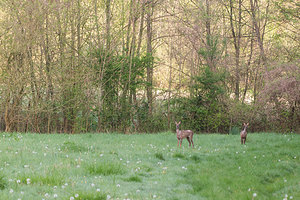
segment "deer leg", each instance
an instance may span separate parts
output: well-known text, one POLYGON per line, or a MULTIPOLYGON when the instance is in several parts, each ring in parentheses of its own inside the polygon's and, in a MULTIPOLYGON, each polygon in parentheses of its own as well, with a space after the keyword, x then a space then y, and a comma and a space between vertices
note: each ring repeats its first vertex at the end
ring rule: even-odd
POLYGON ((182 139, 180 139, 180 148, 182 144, 182 139))
POLYGON ((241 138, 241 144, 243 144, 243 138, 241 138))
POLYGON ((191 146, 191 142, 189 137, 187 137, 187 139, 189 143, 189 148, 191 146))
POLYGON ((177 146, 179 146, 179 140, 178 138, 178 142, 177 146))
POLYGON ((192 134, 190 138, 193 148, 194 148, 193 137, 193 136, 192 134))
POLYGON ((191 140, 192 146, 194 149, 194 145, 192 137, 191 140))

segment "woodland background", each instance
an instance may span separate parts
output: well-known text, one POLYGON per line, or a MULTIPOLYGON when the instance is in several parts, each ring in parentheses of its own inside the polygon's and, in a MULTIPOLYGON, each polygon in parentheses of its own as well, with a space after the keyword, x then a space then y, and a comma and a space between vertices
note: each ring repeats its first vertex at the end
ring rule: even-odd
POLYGON ((191 129, 200 132, 238 133, 243 122, 250 122, 250 131, 300 132, 300 40, 299 36, 300 24, 300 4, 295 0, 0 0, 0 130, 8 132, 65 133, 102 132, 120 132, 124 133, 141 132, 157 132, 175 129, 174 121, 182 120, 182 128, 191 129))

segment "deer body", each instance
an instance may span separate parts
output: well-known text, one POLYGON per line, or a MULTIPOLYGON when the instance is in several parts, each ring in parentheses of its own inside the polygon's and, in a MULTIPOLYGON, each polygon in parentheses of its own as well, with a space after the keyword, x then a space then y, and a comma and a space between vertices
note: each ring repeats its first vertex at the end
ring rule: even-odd
POLYGON ((241 144, 245 144, 247 135, 247 130, 246 130, 249 124, 248 122, 247 124, 245 123, 243 124, 244 128, 240 133, 241 139, 241 144))
POLYGON ((191 146, 191 143, 194 148, 193 137, 193 133, 194 135, 193 131, 189 130, 179 130, 179 124, 180 126, 181 122, 175 122, 176 126, 176 133, 178 141, 177 147, 178 145, 179 147, 179 141, 180 143, 180 148, 182 144, 182 140, 185 138, 187 138, 188 142, 189 142, 189 146, 191 146))

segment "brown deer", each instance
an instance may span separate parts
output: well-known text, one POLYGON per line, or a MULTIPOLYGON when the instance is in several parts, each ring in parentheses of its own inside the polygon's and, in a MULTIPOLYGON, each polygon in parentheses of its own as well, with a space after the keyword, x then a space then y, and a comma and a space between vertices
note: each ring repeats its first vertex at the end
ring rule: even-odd
POLYGON ((179 130, 179 124, 180 126, 181 122, 175 122, 176 126, 176 133, 178 141, 177 147, 178 145, 179 147, 179 141, 180 143, 180 148, 182 144, 182 140, 185 138, 187 138, 188 142, 189 142, 189 146, 191 146, 191 143, 194 148, 193 137, 193 133, 194 135, 193 131, 189 130, 179 130))
POLYGON ((241 144, 245 144, 247 135, 247 130, 246 130, 249 124, 249 123, 246 124, 245 122, 243 125, 244 129, 240 132, 241 140, 241 144))

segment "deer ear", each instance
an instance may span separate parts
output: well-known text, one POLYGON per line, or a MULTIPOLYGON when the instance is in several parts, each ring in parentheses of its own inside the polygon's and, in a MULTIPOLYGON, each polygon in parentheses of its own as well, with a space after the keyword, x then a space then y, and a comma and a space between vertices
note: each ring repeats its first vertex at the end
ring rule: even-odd
POLYGON ((247 127, 249 124, 250 123, 247 123, 247 127))
POLYGON ((182 121, 178 122, 180 126, 181 122, 182 121))

